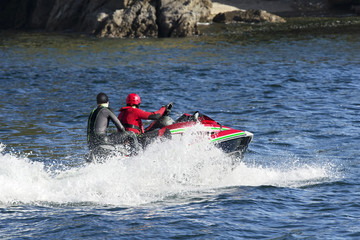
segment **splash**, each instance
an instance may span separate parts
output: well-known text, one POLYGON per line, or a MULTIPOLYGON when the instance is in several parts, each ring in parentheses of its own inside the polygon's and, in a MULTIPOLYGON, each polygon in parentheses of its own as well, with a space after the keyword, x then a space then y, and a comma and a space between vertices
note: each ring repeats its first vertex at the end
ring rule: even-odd
POLYGON ((3 144, 0 150, 0 204, 9 204, 25 203, 32 204, 80 204, 84 203, 95 204, 108 204, 126 206, 132 206, 161 201, 172 196, 185 196, 195 192, 234 186, 259 186, 266 185, 286 187, 299 187, 328 179, 335 175, 329 166, 320 166, 304 164, 288 167, 265 167, 244 162, 237 162, 234 166, 234 160, 212 145, 204 138, 194 133, 196 129, 191 133, 187 133, 181 138, 163 142, 156 142, 150 146, 140 155, 130 158, 124 158, 120 157, 109 159, 103 164, 89 164, 82 167, 62 168, 67 170, 51 170, 42 163, 32 161, 26 157, 5 153, 3 144))
POLYGON ((303 187, 323 183, 327 181, 332 181, 336 178, 338 178, 336 171, 332 166, 327 164, 323 165, 319 165, 315 164, 311 165, 307 164, 303 164, 280 167, 275 164, 271 167, 267 167, 256 165, 245 165, 244 163, 240 163, 225 180, 230 186, 231 182, 235 186, 240 186, 244 185, 249 186, 264 186, 287 187, 303 187))

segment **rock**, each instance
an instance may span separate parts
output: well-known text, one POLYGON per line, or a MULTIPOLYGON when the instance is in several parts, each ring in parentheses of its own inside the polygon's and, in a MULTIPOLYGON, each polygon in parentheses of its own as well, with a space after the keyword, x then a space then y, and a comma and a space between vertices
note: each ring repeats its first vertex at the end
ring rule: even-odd
POLYGON ((360 5, 360 0, 295 0, 297 1, 289 0, 223 0, 213 0, 213 4, 217 3, 216 2, 225 4, 242 9, 246 10, 255 9, 261 9, 266 11, 277 15, 283 17, 329 17, 343 15, 350 15, 355 13, 350 9, 351 5, 360 5))
MULTIPOLYGON (((62 31, 81 32, 86 33, 100 37, 136 38, 149 37, 184 37, 199 34, 198 26, 198 22, 210 20, 212 5, 211 0, 0 0, 0 23, 2 28, 37 29, 49 31, 62 31)), ((216 19, 221 22, 236 21, 273 21, 281 22, 281 19, 264 11, 236 11, 229 13, 223 13, 223 15, 217 15, 216 19)))
POLYGON ((48 0, 50 1, 42 0, 0 0, 0 28, 5 29, 9 28, 14 29, 24 29, 33 28, 33 25, 43 29, 48 16, 48 14, 51 10, 52 5, 55 0, 48 0), (42 9, 38 12, 37 9, 42 9))
POLYGON ((238 8, 238 7, 225 4, 213 1, 212 2, 211 15, 211 19, 217 15, 217 14, 227 12, 239 10, 242 10, 238 8))
POLYGON ((66 30, 70 30, 90 33, 100 37, 116 37, 120 38, 127 37, 133 38, 150 37, 183 37, 198 34, 197 25, 198 21, 208 18, 212 4, 210 0, 123 0, 119 1, 113 0, 56 0, 55 4, 46 25, 46 30, 53 31, 66 30))
POLYGON ((98 15, 102 13, 109 14, 113 13, 117 9, 125 8, 129 4, 129 0, 63 0, 56 0, 46 24, 45 30, 52 31, 59 31, 66 30, 82 32, 89 32, 93 31, 98 24, 98 15))
POLYGON ((99 24, 93 32, 96 36, 105 37, 130 37, 134 38, 149 37, 184 37, 198 34, 197 23, 203 19, 207 19, 210 14, 211 4, 211 0, 139 0, 134 2, 126 8, 117 10, 110 16, 102 19, 102 23, 99 24))
POLYGON ((197 23, 200 21, 206 20, 210 15, 212 6, 212 2, 209 0, 159 0, 160 3, 158 7, 158 15, 159 33, 159 37, 182 37, 194 35, 198 34, 197 23))
POLYGON ((38 29, 44 29, 46 26, 47 21, 50 13, 55 3, 55 0, 36 0, 38 1, 33 1, 34 3, 34 9, 31 14, 31 17, 29 21, 29 26, 31 26, 31 28, 38 29))
POLYGON ((117 37, 121 38, 128 37, 132 38, 153 37, 158 37, 158 28, 156 20, 156 6, 153 4, 156 2, 149 0, 144 0, 142 1, 137 1, 132 5, 125 9, 119 9, 114 12, 111 16, 103 19, 93 32, 96 36, 103 37, 117 37))
POLYGON ((268 12, 276 13, 281 16, 323 16, 332 13, 339 8, 345 13, 359 14, 360 0, 299 0, 295 1, 285 0, 214 0, 214 4, 209 0, 0 0, 0 29, 31 29, 51 31, 67 31, 88 33, 101 37, 184 37, 199 34, 198 23, 204 21, 227 22, 285 22, 284 19, 268 12), (240 11, 239 9, 252 9, 260 8, 269 11, 255 10, 240 11), (214 17, 210 14, 218 13, 225 10, 214 17))
POLYGON ((252 22, 257 23, 261 22, 280 23, 284 23, 286 22, 284 18, 278 16, 267 12, 263 10, 241 10, 237 11, 234 11, 222 13, 217 14, 213 19, 214 22, 222 23, 241 22, 252 22))
POLYGON ((360 15, 360 5, 354 5, 350 8, 358 15, 360 15))

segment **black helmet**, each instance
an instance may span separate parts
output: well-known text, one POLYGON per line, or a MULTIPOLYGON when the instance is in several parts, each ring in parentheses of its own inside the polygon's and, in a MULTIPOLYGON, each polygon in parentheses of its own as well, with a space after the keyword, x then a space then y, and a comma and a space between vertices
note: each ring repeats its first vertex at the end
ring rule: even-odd
POLYGON ((101 104, 109 102, 108 96, 104 93, 102 92, 98 94, 97 97, 97 104, 101 104))

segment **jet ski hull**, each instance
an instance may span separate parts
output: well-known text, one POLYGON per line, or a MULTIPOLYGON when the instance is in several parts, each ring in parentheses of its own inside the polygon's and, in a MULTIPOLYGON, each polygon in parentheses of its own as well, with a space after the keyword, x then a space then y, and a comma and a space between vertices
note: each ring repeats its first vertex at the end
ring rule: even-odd
POLYGON ((215 121, 207 116, 197 112, 193 115, 185 114, 183 115, 177 120, 173 124, 163 127, 170 130, 173 136, 178 135, 182 135, 189 129, 197 124, 204 126, 202 135, 207 136, 212 143, 217 147, 223 150, 225 153, 242 157, 243 153, 247 150, 248 146, 253 139, 253 135, 251 132, 240 130, 234 129, 230 127, 224 126, 215 121))

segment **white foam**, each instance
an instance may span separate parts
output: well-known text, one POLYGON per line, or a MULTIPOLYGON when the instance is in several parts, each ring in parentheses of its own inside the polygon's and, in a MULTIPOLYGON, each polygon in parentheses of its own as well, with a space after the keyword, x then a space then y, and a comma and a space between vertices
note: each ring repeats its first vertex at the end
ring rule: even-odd
POLYGON ((309 185, 320 183, 326 181, 330 178, 335 176, 328 166, 310 166, 306 164, 294 167, 294 166, 289 167, 285 168, 269 167, 257 166, 247 166, 242 163, 232 171, 225 181, 229 184, 231 183, 235 186, 241 185, 252 186, 265 186, 288 187, 301 187, 309 185))
POLYGON ((25 157, 5 153, 2 145, 0 156, 0 204, 26 203, 73 204, 88 202, 96 204, 137 205, 159 201, 172 196, 190 194, 196 191, 203 191, 232 186, 259 186, 266 185, 286 187, 297 187, 316 182, 322 179, 331 177, 332 171, 326 166, 310 166, 306 164, 294 166, 289 168, 279 167, 264 167, 242 162, 234 166, 231 159, 218 149, 214 147, 198 135, 191 134, 199 130, 195 128, 194 132, 187 133, 182 139, 154 143, 138 156, 130 158, 118 158, 108 159, 104 164, 89 164, 84 166, 56 172, 52 171, 41 162, 34 162, 25 157))

